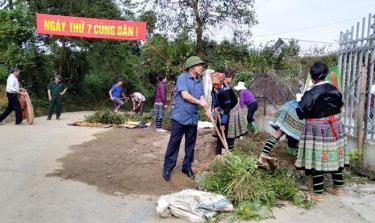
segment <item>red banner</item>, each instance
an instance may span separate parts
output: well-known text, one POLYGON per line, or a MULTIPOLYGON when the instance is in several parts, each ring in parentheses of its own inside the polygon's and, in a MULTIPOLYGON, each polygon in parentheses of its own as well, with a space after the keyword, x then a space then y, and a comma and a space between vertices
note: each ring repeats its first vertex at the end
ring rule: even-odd
POLYGON ((99 19, 79 17, 63 16, 44 14, 37 14, 36 18, 37 28, 37 34, 47 34, 61 36, 108 39, 125 40, 146 40, 146 22, 138 22, 115 20, 99 19))

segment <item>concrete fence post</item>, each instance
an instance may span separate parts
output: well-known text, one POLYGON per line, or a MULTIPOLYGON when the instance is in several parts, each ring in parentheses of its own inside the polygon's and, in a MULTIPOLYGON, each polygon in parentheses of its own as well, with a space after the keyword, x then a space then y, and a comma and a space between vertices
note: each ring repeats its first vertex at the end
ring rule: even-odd
MULTIPOLYGON (((364 140, 365 136, 364 135, 364 123, 365 107, 366 93, 367 71, 367 67, 364 65, 362 65, 360 73, 359 82, 359 87, 358 91, 359 101, 357 109, 357 118, 356 116, 357 122, 357 145, 358 149, 362 152, 360 153, 363 154, 364 140)), ((363 163, 363 159, 361 160, 362 162, 360 163, 363 163)))

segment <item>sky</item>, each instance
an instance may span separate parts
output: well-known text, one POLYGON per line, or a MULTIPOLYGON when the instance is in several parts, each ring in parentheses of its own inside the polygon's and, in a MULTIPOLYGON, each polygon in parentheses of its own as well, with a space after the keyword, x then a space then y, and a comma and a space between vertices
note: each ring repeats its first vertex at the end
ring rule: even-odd
MULTIPOLYGON (((255 9, 259 24, 252 28, 253 36, 252 38, 255 46, 264 45, 269 41, 281 38, 293 38, 302 40, 317 41, 326 43, 316 43, 301 41, 299 42, 304 51, 315 46, 321 47, 326 46, 332 50, 337 49, 340 31, 344 31, 351 28, 352 25, 356 25, 356 21, 361 21, 363 17, 368 17, 369 13, 375 14, 375 0, 255 0, 255 9), (300 31, 287 32, 287 31, 301 29, 300 31), (318 28, 308 29, 306 28, 318 26, 318 28)), ((225 38, 230 39, 230 31, 223 35, 222 31, 217 40, 225 38)))

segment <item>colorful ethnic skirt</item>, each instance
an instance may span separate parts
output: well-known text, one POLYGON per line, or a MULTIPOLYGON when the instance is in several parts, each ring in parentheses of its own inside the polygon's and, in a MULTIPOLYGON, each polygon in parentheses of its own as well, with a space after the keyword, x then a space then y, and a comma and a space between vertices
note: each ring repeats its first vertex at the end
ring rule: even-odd
POLYGON ((311 170, 328 172, 337 171, 345 166, 349 164, 347 140, 344 133, 344 126, 340 119, 340 115, 336 115, 318 119, 306 119, 305 125, 299 141, 299 148, 296 163, 297 169, 311 170))
POLYGON ((304 120, 300 120, 297 115, 296 110, 298 106, 298 102, 294 100, 293 101, 289 101, 282 105, 278 111, 275 116, 269 123, 273 128, 278 129, 279 129, 287 135, 297 140, 299 140, 302 132, 304 128, 305 122, 304 120))
POLYGON ((248 130, 247 129, 247 122, 246 118, 247 110, 240 107, 239 103, 237 103, 237 105, 232 109, 231 109, 229 118, 228 129, 227 138, 237 138, 246 134, 248 130))

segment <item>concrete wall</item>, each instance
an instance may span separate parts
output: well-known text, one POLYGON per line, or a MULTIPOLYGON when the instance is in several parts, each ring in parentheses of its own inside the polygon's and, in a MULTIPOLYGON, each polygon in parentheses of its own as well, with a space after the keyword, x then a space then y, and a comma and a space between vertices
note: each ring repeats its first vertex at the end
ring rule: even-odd
MULTIPOLYGON (((375 177, 375 142, 373 141, 365 141, 365 145, 363 149, 363 164, 364 170, 368 176, 375 177)), ((348 143, 349 149, 350 151, 357 148, 357 139, 353 137, 349 136, 348 137, 348 143)))
POLYGON ((371 176, 375 177, 375 142, 373 141, 367 141, 365 144, 364 152, 363 156, 364 168, 371 173, 371 176))

